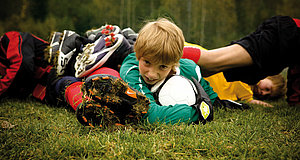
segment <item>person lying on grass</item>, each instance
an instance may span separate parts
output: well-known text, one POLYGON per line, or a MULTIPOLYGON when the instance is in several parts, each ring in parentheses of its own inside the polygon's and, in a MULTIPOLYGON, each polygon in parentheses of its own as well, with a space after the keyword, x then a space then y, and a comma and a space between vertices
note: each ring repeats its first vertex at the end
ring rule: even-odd
MULTIPOLYGON (((203 78, 208 81, 213 88, 215 92, 217 92, 220 99, 223 100, 244 101, 253 104, 257 104, 262 105, 268 107, 273 107, 272 105, 261 100, 273 100, 283 98, 285 95, 287 90, 286 81, 284 77, 280 74, 269 76, 261 80, 257 84, 249 85, 240 81, 227 82, 222 72, 215 74, 208 77, 203 78), (257 98, 258 99, 254 99, 254 97, 257 98)), ((197 63, 196 60, 199 55, 198 53, 206 51, 206 49, 199 45, 188 43, 186 41, 183 53, 183 58, 187 58, 195 61, 193 62, 197 63)))
POLYGON ((287 82, 287 88, 286 99, 290 106, 300 104, 300 64, 299 57, 300 35, 300 20, 289 16, 274 16, 265 20, 259 25, 255 31, 244 37, 239 40, 234 41, 228 46, 206 51, 204 50, 198 53, 198 58, 194 59, 201 68, 203 76, 206 77, 222 71, 227 81, 241 81, 251 85, 257 84, 261 80, 269 76, 279 74, 284 69, 288 67, 287 82))

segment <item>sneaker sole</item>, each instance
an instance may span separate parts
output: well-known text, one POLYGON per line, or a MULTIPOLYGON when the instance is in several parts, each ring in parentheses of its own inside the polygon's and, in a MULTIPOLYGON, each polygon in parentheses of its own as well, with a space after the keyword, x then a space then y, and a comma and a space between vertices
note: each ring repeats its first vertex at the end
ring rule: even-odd
MULTIPOLYGON (((129 123, 139 121, 142 117, 148 111, 150 103, 146 96, 139 92, 133 89, 126 83, 122 80, 109 75, 102 75, 101 76, 97 75, 94 75, 88 78, 87 79, 84 84, 85 89, 83 89, 83 94, 90 98, 94 100, 95 103, 100 104, 107 104, 110 111, 114 112, 118 116, 113 118, 122 117, 121 121, 129 123)), ((112 118, 112 115, 109 115, 109 117, 103 119, 108 119, 112 118)), ((119 118, 117 122, 116 120, 113 122, 121 123, 119 118)))

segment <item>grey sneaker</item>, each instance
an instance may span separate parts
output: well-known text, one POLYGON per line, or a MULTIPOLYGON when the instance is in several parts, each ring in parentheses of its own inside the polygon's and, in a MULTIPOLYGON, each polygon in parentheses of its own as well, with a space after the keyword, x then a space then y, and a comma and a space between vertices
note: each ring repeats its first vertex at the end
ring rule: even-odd
POLYGON ((129 42, 131 45, 135 45, 134 44, 138 36, 138 34, 130 28, 126 28, 121 31, 121 32, 124 36, 129 42))
POLYGON ((80 36, 76 33, 72 31, 66 30, 64 30, 63 35, 62 41, 61 41, 58 52, 59 52, 57 67, 57 74, 59 75, 63 75, 65 71, 66 67, 72 56, 75 52, 76 48, 76 38, 80 36))
MULTIPOLYGON (((84 47, 83 51, 84 52, 79 54, 76 58, 76 62, 74 67, 76 71, 75 76, 81 78, 86 76, 96 69, 100 67, 113 55, 122 56, 123 52, 127 52, 131 47, 128 42, 124 37, 123 35, 119 34, 118 34, 114 36, 108 36, 106 37, 102 36, 97 40, 93 43, 88 44, 84 47)), ((116 59, 113 63, 119 63, 116 59)))

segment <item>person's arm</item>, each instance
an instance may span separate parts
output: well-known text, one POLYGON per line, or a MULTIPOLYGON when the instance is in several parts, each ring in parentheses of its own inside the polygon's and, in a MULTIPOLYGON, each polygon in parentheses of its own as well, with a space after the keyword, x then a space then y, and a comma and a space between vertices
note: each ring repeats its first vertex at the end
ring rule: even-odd
POLYGON ((250 101, 249 102, 249 103, 254 104, 262 105, 266 107, 272 107, 274 106, 266 102, 259 100, 254 99, 250 101))
POLYGON ((246 50, 241 46, 237 44, 232 45, 216 49, 210 50, 208 50, 199 45, 189 43, 185 42, 185 46, 183 50, 183 57, 181 58, 193 60, 198 65, 201 67, 202 76, 205 77, 221 72, 227 69, 244 66, 250 65, 253 64, 252 59, 246 50))
POLYGON ((241 46, 237 44, 232 45, 212 50, 201 50, 201 55, 197 63, 201 68, 202 74, 205 77, 209 76, 222 71, 233 68, 252 65, 253 62, 251 57, 245 49, 241 46))

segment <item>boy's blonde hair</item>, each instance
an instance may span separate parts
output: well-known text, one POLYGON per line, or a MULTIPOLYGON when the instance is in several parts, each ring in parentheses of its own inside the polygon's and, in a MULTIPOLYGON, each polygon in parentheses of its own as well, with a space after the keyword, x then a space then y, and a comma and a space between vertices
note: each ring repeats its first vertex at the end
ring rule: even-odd
POLYGON ((266 77, 271 80, 273 84, 271 95, 268 97, 271 99, 276 99, 284 97, 287 91, 287 86, 285 78, 280 74, 276 75, 266 77))
POLYGON ((173 23, 165 18, 160 18, 155 21, 149 22, 140 30, 136 41, 134 45, 134 51, 136 52, 136 56, 138 60, 142 57, 149 58, 155 63, 169 64, 173 64, 178 65, 183 53, 184 41, 184 37, 181 29, 173 23))

